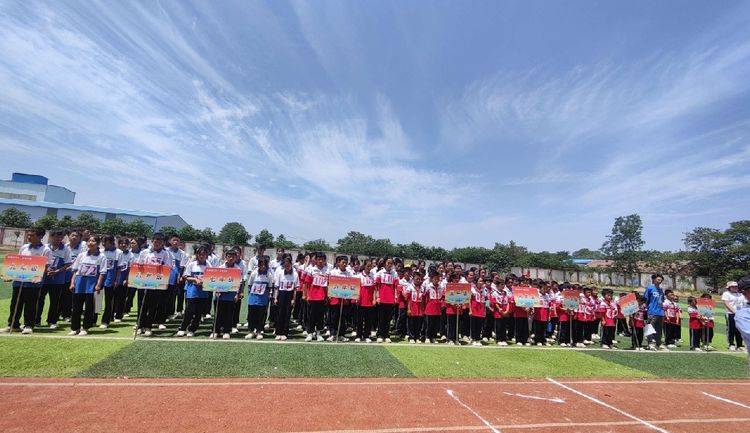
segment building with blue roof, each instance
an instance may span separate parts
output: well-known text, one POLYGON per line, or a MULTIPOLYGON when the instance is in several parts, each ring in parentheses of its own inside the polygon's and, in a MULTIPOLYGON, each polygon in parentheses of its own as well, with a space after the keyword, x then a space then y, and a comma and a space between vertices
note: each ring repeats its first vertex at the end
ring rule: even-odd
POLYGON ((75 192, 61 186, 50 185, 46 177, 37 175, 20 173, 13 173, 11 180, 0 180, 0 213, 8 208, 15 208, 28 214, 33 221, 45 215, 53 215, 59 219, 68 216, 74 219, 83 213, 88 213, 102 221, 115 218, 120 218, 127 223, 140 219, 152 227, 155 231, 167 226, 179 228, 188 225, 180 216, 176 214, 81 205, 74 204, 75 192))

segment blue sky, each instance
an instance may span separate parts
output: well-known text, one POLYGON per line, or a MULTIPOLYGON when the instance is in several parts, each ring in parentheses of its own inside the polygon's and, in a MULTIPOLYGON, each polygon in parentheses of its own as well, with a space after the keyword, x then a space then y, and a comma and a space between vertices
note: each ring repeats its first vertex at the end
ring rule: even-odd
POLYGON ((254 234, 264 227, 298 241, 324 237, 332 243, 351 229, 400 242, 414 241, 447 247, 516 241, 535 250, 599 248, 616 216, 637 212, 643 216, 646 248, 678 249, 684 232, 696 226, 724 227, 731 221, 748 218, 750 199, 750 4, 746 2, 290 2, 206 1, 116 2, 6 2, 0 3, 0 176, 9 177, 11 171, 39 173, 78 192, 77 203, 178 213, 195 226, 220 228, 225 221, 240 220, 254 234))

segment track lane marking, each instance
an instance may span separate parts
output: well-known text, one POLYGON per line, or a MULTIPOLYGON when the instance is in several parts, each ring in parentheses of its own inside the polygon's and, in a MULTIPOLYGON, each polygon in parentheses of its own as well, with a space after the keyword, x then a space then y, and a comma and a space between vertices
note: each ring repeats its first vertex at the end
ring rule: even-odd
POLYGON ((474 410, 466 404, 459 399, 457 395, 455 395, 454 391, 450 389, 446 389, 446 393, 457 402, 465 408, 470 412, 484 424, 494 433, 501 433, 499 429, 494 427, 494 426, 482 417, 474 410))
POLYGON ((739 406, 750 410, 750 406, 739 402, 735 401, 722 397, 712 394, 706 392, 702 392, 702 394, 721 401, 739 406))

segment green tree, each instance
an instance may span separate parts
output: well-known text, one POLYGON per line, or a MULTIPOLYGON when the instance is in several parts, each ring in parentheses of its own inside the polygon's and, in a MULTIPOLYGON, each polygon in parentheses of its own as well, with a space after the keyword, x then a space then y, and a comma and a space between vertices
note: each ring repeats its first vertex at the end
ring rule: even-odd
POLYGON ((121 218, 116 217, 109 219, 105 219, 105 221, 101 223, 100 229, 102 233, 115 236, 120 236, 126 234, 128 228, 128 224, 124 222, 121 218))
POLYGON ((750 273, 750 220, 743 220, 730 223, 729 229, 723 231, 705 227, 699 227, 686 234, 684 240, 691 266, 695 276, 707 276, 716 289, 727 281, 737 279, 750 273))
POLYGON ((637 214, 618 217, 616 218, 610 235, 607 235, 607 239, 602 246, 601 251, 613 260, 611 269, 616 272, 621 273, 628 277, 639 272, 638 262, 641 257, 641 250, 644 244, 642 237, 642 231, 643 229, 641 217, 637 214))
POLYGON ((215 233, 212 229, 207 227, 202 230, 196 232, 197 238, 194 240, 199 242, 216 243, 217 241, 217 237, 215 233))
POLYGON ((172 226, 162 226, 158 231, 165 235, 168 238, 176 234, 179 235, 179 231, 176 227, 172 226))
MULTIPOLYGON (((303 249, 307 251, 332 251, 333 249, 330 244, 329 244, 323 239, 316 239, 304 243, 302 246, 303 249)), ((256 239, 257 241, 257 236, 256 239)))
POLYGON ((279 248, 283 248, 286 250, 295 249, 299 249, 298 245, 294 242, 290 240, 287 240, 284 234, 279 234, 276 238, 275 242, 274 240, 275 247, 279 248))
POLYGON ((250 234, 242 224, 238 222, 229 222, 224 225, 220 231, 218 238, 219 242, 226 244, 239 245, 246 245, 251 238, 250 234))
POLYGON ((51 214, 47 214, 37 219, 34 223, 34 227, 42 228, 46 230, 50 230, 56 227, 58 222, 56 216, 51 214))
POLYGON ((591 250, 587 248, 583 248, 571 253, 572 257, 582 259, 591 259, 600 260, 605 258, 605 255, 601 251, 597 250, 591 250))
POLYGON ((57 221, 56 228, 61 229, 70 229, 74 227, 75 227, 75 222, 71 216, 69 215, 65 215, 65 216, 57 221))
POLYGON ((188 224, 179 229, 178 233, 181 239, 186 242, 192 242, 197 240, 199 236, 199 231, 194 228, 188 224))
POLYGON ((85 212, 80 214, 79 214, 75 221, 77 227, 79 227, 82 229, 87 229, 94 233, 100 233, 101 222, 90 213, 85 212))
POLYGON ((150 237, 153 233, 153 228, 141 219, 137 219, 125 224, 125 233, 131 236, 135 236, 136 237, 141 236, 150 237))
POLYGON ((256 245, 265 247, 266 248, 270 248, 274 246, 274 236, 266 229, 262 229, 255 237, 256 245))
POLYGON ((374 239, 370 236, 354 231, 350 231, 346 236, 338 240, 336 251, 347 254, 369 254, 368 252, 371 248, 374 239))
POLYGON ((26 228, 31 227, 32 223, 29 214, 15 208, 6 208, 0 215, 0 224, 1 226, 17 228, 26 228))

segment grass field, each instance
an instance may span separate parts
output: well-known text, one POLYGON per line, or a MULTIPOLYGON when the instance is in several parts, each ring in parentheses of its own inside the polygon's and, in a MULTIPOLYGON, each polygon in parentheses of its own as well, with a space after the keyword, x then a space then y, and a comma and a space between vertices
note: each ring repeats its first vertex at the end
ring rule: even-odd
MULTIPOLYGON (((196 338, 189 340, 172 338, 177 324, 171 323, 166 331, 154 331, 156 339, 132 338, 134 318, 130 318, 105 330, 94 328, 88 337, 64 337, 68 330, 66 323, 54 332, 45 327, 37 328, 32 336, 13 335, 0 338, 0 376, 9 377, 43 376, 48 377, 435 377, 448 378, 547 377, 690 378, 748 378, 748 364, 743 353, 722 352, 710 353, 688 353, 684 347, 678 349, 679 353, 662 353, 544 348, 453 347, 397 344, 385 345, 303 343, 301 335, 295 334, 285 343, 245 341, 240 334, 227 341, 209 341, 210 325, 201 327, 196 338)), ((717 311, 715 346, 721 350, 727 348, 722 308, 717 311)), ((0 313, 6 321, 10 303, 10 284, 0 282, 0 313)), ((629 338, 621 338, 621 347, 630 346, 629 338)), ((688 334, 686 326, 682 331, 685 340, 688 334)))

